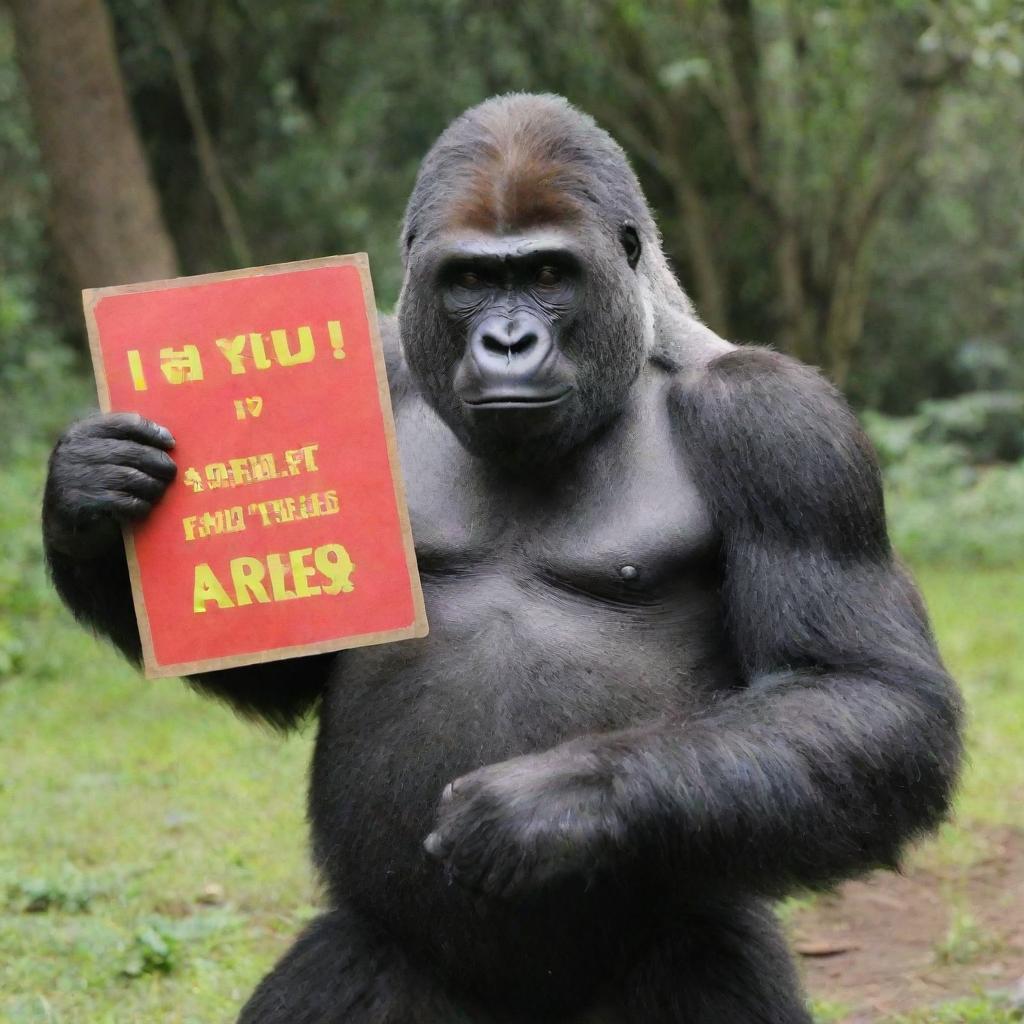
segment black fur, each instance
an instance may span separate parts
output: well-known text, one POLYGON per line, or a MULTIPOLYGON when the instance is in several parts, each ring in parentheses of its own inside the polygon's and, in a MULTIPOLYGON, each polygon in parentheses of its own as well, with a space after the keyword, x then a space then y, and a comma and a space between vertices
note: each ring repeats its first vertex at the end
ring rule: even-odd
MULTIPOLYGON (((732 347, 701 326, 668 269, 646 204, 619 148, 590 121, 557 98, 518 96, 490 101, 454 122, 424 163, 408 212, 400 342, 391 320, 383 333, 431 633, 426 640, 197 676, 192 684, 282 728, 315 709, 320 721, 309 794, 314 853, 331 903, 260 986, 241 1015, 243 1024, 669 1024, 809 1024, 794 973, 766 898, 896 864, 905 843, 934 827, 948 809, 961 755, 959 698, 936 653, 921 599, 888 547, 879 474, 870 446, 842 399, 817 373, 767 349, 732 347), (550 410, 520 406, 481 415, 459 392, 469 374, 474 396, 510 387, 569 388, 550 410), (463 263, 501 276, 461 303, 444 291, 454 246, 463 263), (575 272, 539 297, 528 254, 539 238, 575 272), (471 337, 489 315, 509 330, 473 355, 471 337), (517 316, 536 326, 545 360, 533 371, 517 316)), ((54 582, 75 613, 138 661, 139 644, 116 525, 144 516, 174 475, 160 427, 123 415, 75 424, 54 450, 44 506, 44 533, 54 582)))

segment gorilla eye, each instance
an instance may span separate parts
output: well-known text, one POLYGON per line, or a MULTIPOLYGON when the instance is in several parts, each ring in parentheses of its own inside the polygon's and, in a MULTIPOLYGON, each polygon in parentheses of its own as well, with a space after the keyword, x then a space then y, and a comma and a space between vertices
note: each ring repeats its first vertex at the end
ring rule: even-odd
POLYGON ((557 268, 550 266, 545 266, 540 268, 536 275, 535 280, 537 284, 543 287, 552 287, 561 283, 562 279, 562 274, 557 268))
POLYGON ((483 284, 483 280, 479 275, 471 271, 464 271, 459 274, 456 279, 457 285, 464 288, 471 289, 480 288, 483 284))

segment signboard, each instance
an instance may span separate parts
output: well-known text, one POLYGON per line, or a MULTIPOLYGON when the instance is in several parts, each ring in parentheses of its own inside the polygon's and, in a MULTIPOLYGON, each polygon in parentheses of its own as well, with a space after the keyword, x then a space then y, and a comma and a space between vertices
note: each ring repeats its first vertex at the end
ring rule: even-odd
POLYGON ((151 516, 126 533, 127 554, 148 677, 186 674, 422 636, 427 628, 397 456, 394 428, 367 258, 360 254, 187 278, 89 290, 83 296, 101 409, 105 411, 136 411, 172 431, 178 474, 151 516))

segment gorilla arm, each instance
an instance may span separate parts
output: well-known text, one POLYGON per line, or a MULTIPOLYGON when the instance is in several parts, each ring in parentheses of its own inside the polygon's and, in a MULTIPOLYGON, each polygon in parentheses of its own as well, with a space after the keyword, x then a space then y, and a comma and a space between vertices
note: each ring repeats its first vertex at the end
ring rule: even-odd
POLYGON ((725 621, 743 674, 737 686, 690 720, 661 723, 575 740, 547 752, 480 769, 446 789, 427 850, 444 858, 455 875, 494 893, 519 892, 549 878, 629 867, 658 871, 672 887, 779 894, 796 887, 828 884, 861 870, 894 864, 905 841, 936 826, 948 807, 961 756, 959 697, 936 652, 920 597, 894 560, 886 537, 880 479, 870 446, 842 399, 812 370, 767 350, 740 349, 719 357, 674 396, 680 442, 723 531, 725 621))
POLYGON ((696 385, 678 396, 681 442, 691 451, 700 482, 723 528, 725 620, 743 672, 743 687, 678 731, 656 731, 637 748, 652 771, 645 787, 654 797, 653 828, 672 840, 672 792, 679 787, 678 852, 701 873, 772 893, 800 885, 828 884, 861 869, 894 865, 904 842, 938 824, 948 807, 961 756, 959 696, 936 651, 920 596, 893 558, 886 533, 880 477, 870 444, 839 395, 811 369, 767 350, 738 350, 716 359, 696 385))

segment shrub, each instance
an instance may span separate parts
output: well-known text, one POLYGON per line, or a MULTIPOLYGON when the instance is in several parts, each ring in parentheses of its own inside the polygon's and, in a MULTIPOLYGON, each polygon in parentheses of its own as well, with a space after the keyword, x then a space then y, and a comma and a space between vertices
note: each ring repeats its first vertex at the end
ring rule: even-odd
POLYGON ((1011 462, 1024 458, 1024 392, 994 391, 965 394, 953 399, 923 402, 916 418, 919 424, 916 433, 919 440, 932 444, 954 444, 963 446, 972 462, 1011 462))
POLYGON ((897 551, 911 562, 996 565, 1024 561, 1024 461, 1006 462, 991 461, 994 453, 1014 451, 1018 410, 1024 396, 1001 392, 999 402, 990 401, 995 396, 981 393, 943 402, 926 402, 916 417, 894 418, 868 413, 863 419, 879 454, 884 473, 890 533, 897 551))

